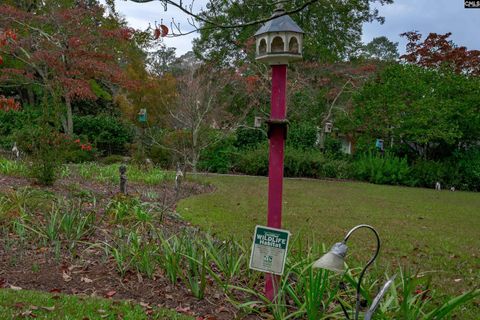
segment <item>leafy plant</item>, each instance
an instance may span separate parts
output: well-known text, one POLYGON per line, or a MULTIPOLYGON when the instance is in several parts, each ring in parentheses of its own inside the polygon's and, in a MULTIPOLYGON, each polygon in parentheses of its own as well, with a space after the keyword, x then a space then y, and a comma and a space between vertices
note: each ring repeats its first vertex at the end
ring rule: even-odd
POLYGON ((198 245, 195 241, 184 241, 184 252, 186 252, 181 255, 187 259, 186 266, 183 270, 185 271, 180 274, 182 279, 184 283, 190 290, 193 295, 198 299, 203 299, 205 295, 206 286, 207 264, 207 254, 202 247, 198 245))
POLYGON ((406 158, 399 158, 387 153, 383 156, 377 154, 369 153, 360 155, 354 162, 355 177, 360 180, 367 181, 378 184, 400 184, 407 185, 411 184, 411 180, 410 173, 411 171, 406 158))
POLYGON ((32 177, 36 179, 39 184, 48 186, 53 185, 60 173, 60 167, 65 155, 65 147, 66 141, 64 136, 49 124, 39 124, 16 131, 16 139, 19 143, 20 149, 27 153, 30 158, 30 162, 29 170, 32 177))
POLYGON ((24 163, 22 162, 9 160, 2 157, 0 157, 0 174, 12 176, 21 176, 25 177, 28 176, 28 170, 24 163))
POLYGON ((116 268, 118 273, 123 277, 124 277, 129 268, 131 261, 129 254, 129 247, 123 244, 121 244, 117 246, 109 245, 107 245, 105 249, 108 255, 111 255, 116 263, 116 268))
MULTIPOLYGON (((95 180, 105 183, 105 182, 118 183, 119 175, 119 164, 115 164, 106 166, 99 165, 95 163, 85 163, 75 166, 75 167, 79 175, 84 179, 95 180)), ((158 168, 153 168, 147 171, 135 165, 127 166, 127 175, 129 181, 143 183, 151 185, 156 185, 166 181, 173 180, 174 178, 174 174, 165 171, 158 168)))
POLYGON ((124 154, 126 151, 126 144, 133 142, 134 133, 133 128, 120 120, 118 118, 106 115, 88 115, 84 116, 73 116, 74 130, 75 135, 86 137, 96 145, 99 151, 106 155, 117 154, 124 154))
POLYGON ((144 223, 151 222, 153 218, 153 211, 151 207, 146 203, 142 203, 139 198, 128 196, 122 195, 118 195, 117 197, 111 200, 107 206, 106 211, 108 214, 112 216, 114 222, 121 223, 144 223))
POLYGON ((70 246, 74 246, 75 242, 80 240, 85 237, 92 232, 95 220, 95 214, 92 212, 84 212, 82 209, 82 203, 81 201, 78 203, 60 203, 59 206, 61 206, 60 213, 61 217, 60 226, 60 232, 62 233, 64 240, 70 243, 70 246))
POLYGON ((165 239, 161 238, 160 241, 161 241, 162 255, 159 256, 159 261, 161 266, 165 271, 168 278, 172 284, 178 283, 177 281, 182 272, 181 268, 182 268, 181 262, 182 258, 182 253, 183 241, 179 238, 175 236, 170 237, 172 238, 165 239))
POLYGON ((233 284, 237 279, 237 281, 246 274, 244 273, 247 263, 247 258, 248 254, 243 245, 233 240, 220 242, 215 240, 207 235, 201 243, 204 250, 207 254, 209 259, 214 266, 214 270, 211 269, 210 275, 215 278, 216 281, 225 288, 230 284, 233 284))

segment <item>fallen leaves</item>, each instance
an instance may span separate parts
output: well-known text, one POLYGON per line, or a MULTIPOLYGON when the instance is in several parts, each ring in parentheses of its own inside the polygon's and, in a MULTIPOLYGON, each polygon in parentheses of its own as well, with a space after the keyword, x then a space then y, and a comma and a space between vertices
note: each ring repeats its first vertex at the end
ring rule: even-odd
POLYGON ((190 307, 186 307, 178 306, 175 310, 178 312, 186 313, 186 312, 190 311, 190 307))
POLYGON ((22 290, 22 288, 17 286, 11 285, 8 287, 13 290, 17 290, 16 291, 22 290))
POLYGON ((109 291, 105 294, 106 299, 107 298, 111 298, 115 295, 116 295, 117 292, 115 290, 111 290, 109 291))
POLYGON ((50 307, 41 306, 40 308, 46 311, 50 311, 51 312, 55 310, 55 307, 54 306, 50 307))
POLYGON ((28 310, 26 311, 25 311, 20 314, 22 316, 20 317, 28 318, 26 317, 32 318, 36 318, 37 316, 32 312, 34 311, 28 310))
MULTIPOLYGON (((55 311, 55 306, 47 307, 49 306, 43 306, 29 305, 28 309, 20 313, 19 316, 23 318, 37 318, 37 314, 33 313, 36 311, 44 311, 51 312, 55 311)), ((15 304, 15 308, 19 309, 23 309, 25 308, 25 304, 21 303, 22 302, 18 302, 15 304)))
POLYGON ((65 282, 70 282, 72 279, 72 277, 65 271, 62 272, 62 277, 65 282))
POLYGON ((86 277, 81 277, 81 280, 79 281, 86 283, 93 283, 93 280, 85 276, 86 277))

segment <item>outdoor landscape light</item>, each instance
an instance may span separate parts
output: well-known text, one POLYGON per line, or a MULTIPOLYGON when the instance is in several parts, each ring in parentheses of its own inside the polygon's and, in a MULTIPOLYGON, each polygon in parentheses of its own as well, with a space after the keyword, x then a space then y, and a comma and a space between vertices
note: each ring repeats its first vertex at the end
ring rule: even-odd
MULTIPOLYGON (((367 269, 375 260, 379 254, 380 246, 380 239, 376 230, 371 226, 364 224, 353 227, 349 232, 348 232, 343 241, 335 244, 328 253, 323 256, 313 264, 313 268, 320 268, 337 272, 341 272, 345 271, 345 265, 344 260, 348 248, 346 243, 353 232, 362 228, 366 228, 372 231, 375 235, 377 244, 375 252, 372 258, 368 261, 366 265, 360 273, 356 289, 356 295, 355 320, 358 320, 360 305, 360 290, 363 277, 367 269)), ((374 300, 374 302, 366 314, 365 320, 370 320, 378 305, 380 300, 393 282, 394 277, 393 277, 387 281, 387 282, 374 300)), ((344 309, 345 316, 349 319, 348 314, 344 309)))
POLYGON ((334 245, 329 252, 324 255, 318 260, 314 263, 313 268, 320 268, 330 270, 336 272, 343 272, 345 269, 345 264, 344 260, 348 248, 344 242, 339 242, 334 245))

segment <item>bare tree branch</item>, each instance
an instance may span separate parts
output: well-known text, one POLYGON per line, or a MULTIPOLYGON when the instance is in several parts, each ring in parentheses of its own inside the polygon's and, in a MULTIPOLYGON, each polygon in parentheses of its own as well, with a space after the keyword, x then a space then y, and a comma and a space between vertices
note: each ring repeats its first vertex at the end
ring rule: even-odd
MULTIPOLYGON (((216 28, 225 29, 230 29, 241 28, 264 23, 281 16, 294 14, 302 11, 309 6, 319 2, 319 0, 307 0, 301 5, 278 15, 264 18, 243 23, 233 24, 222 24, 206 18, 201 15, 201 13, 195 13, 193 10, 193 2, 185 7, 182 0, 175 1, 173 0, 160 0, 163 4, 166 11, 168 5, 175 7, 187 15, 205 24, 206 26, 200 28, 195 25, 193 19, 188 19, 189 24, 195 29, 184 33, 180 31, 180 24, 175 22, 173 18, 171 24, 172 30, 176 29, 178 32, 173 31, 173 34, 166 37, 172 37, 183 36, 200 31, 201 30, 216 28)), ((138 3, 146 3, 156 1, 154 0, 129 0, 138 3)), ((273 4, 285 3, 287 1, 279 0, 273 4)))

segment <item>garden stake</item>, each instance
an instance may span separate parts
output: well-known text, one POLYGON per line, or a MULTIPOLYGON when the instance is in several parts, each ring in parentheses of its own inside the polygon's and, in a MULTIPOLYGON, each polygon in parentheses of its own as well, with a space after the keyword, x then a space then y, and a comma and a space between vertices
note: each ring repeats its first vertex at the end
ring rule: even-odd
POLYGON ((121 193, 125 195, 127 194, 127 178, 126 174, 127 168, 125 164, 123 164, 119 167, 120 179, 120 193, 121 193))

